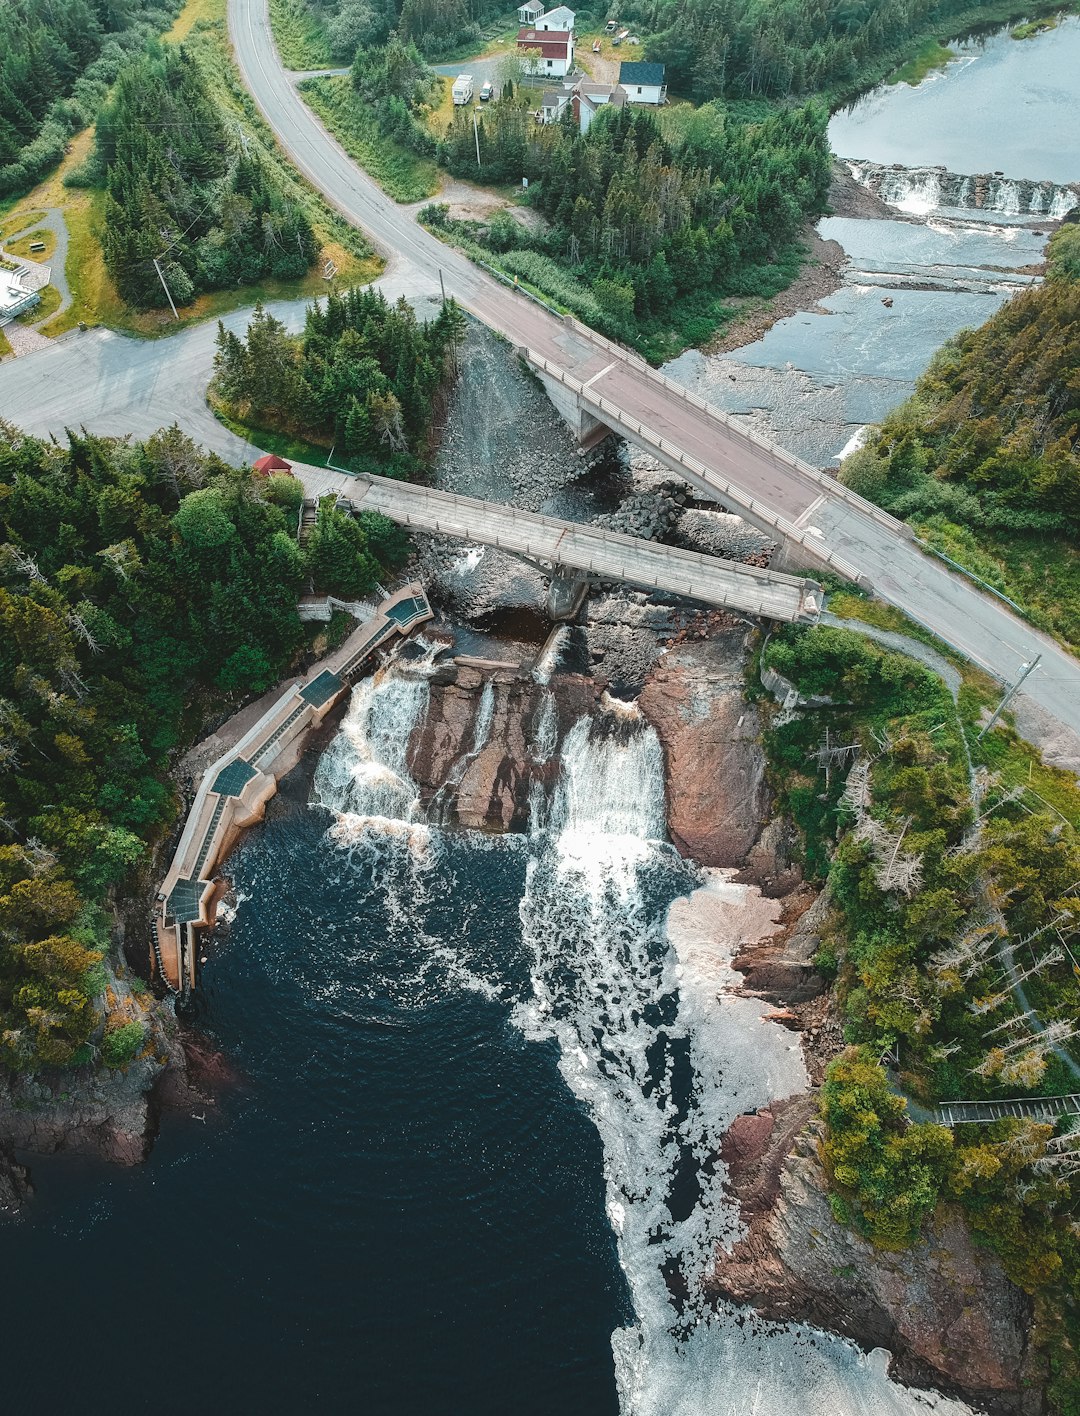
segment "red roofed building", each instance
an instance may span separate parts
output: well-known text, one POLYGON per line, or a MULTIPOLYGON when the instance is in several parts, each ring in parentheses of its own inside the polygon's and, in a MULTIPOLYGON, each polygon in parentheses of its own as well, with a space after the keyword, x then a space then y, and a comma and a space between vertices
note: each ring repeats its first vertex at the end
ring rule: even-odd
POLYGON ((518 51, 533 51, 536 55, 527 66, 527 72, 548 77, 563 77, 572 70, 574 59, 574 39, 572 30, 544 30, 533 27, 524 27, 519 30, 517 45, 518 51))
POLYGON ((266 454, 253 463, 253 471, 258 475, 266 477, 275 474, 282 473, 292 475, 291 464, 277 456, 272 454, 266 454))

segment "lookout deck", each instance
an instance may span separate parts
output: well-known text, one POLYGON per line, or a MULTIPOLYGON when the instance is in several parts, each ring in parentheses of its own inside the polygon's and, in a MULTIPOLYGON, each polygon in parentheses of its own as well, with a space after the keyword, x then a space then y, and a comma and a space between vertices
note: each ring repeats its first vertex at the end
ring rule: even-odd
POLYGON ((278 777, 294 765, 303 736, 325 718, 374 650, 433 616, 422 586, 412 583, 385 599, 339 649, 303 682, 287 689, 238 742, 204 771, 169 869, 157 894, 151 928, 151 944, 157 972, 172 992, 186 992, 196 984, 194 930, 212 925, 219 886, 214 882, 215 869, 242 830, 262 818, 266 802, 276 793, 278 777))

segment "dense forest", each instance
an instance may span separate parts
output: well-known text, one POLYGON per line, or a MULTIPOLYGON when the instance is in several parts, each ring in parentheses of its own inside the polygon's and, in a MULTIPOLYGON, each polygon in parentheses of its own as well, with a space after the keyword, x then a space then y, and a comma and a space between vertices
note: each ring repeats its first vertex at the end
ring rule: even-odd
POLYGON ((1013 1282, 1036 1298, 1036 1338, 1049 1354, 1060 1410, 1075 1412, 1080 1308, 1080 1197, 1075 1147, 1051 1141, 1055 1127, 1024 1117, 951 1130, 906 1109, 905 1094, 924 1108, 944 1100, 1068 1094, 1077 1088, 1067 1060, 1078 1026, 1076 982, 1066 949, 1080 916, 1080 795, 1071 776, 1050 772, 1006 730, 978 738, 983 691, 966 687, 957 706, 941 680, 917 663, 840 628, 785 628, 768 642, 765 661, 809 695, 827 694, 835 705, 798 715, 769 732, 770 771, 783 803, 802 828, 807 872, 827 877, 832 910, 815 964, 836 982, 849 1050, 831 1064, 821 1096, 822 1146, 834 1215, 884 1250, 902 1250, 918 1240, 927 1219, 940 1203, 960 1206, 979 1241, 996 1250, 1013 1282), (832 744, 850 744, 849 767, 814 762, 828 730, 832 744), (984 773, 976 799, 968 755, 984 773))
POLYGON ((414 43, 425 57, 435 60, 446 53, 481 44, 483 27, 498 21, 505 30, 517 21, 507 0, 271 0, 276 34, 288 53, 290 41, 301 46, 290 61, 300 68, 310 67, 316 53, 343 63, 351 62, 358 47, 382 46, 394 31, 406 42, 414 43))
POLYGON ((1043 624, 1080 645, 1080 565, 1077 558, 1080 515, 1080 225, 1065 224, 1051 240, 1047 281, 1012 298, 982 328, 963 332, 939 351, 911 400, 893 412, 860 451, 844 462, 841 476, 847 484, 900 517, 911 520, 931 541, 1031 605, 1043 624))
POLYGON ((137 445, 72 434, 67 448, 38 441, 0 424, 0 758, 4 765, 0 844, 0 1065, 15 1069, 89 1063, 102 1020, 93 1001, 104 991, 100 961, 109 945, 105 903, 173 818, 176 805, 164 771, 170 753, 199 730, 202 700, 263 692, 292 660, 304 637, 295 604, 308 585, 351 594, 370 592, 380 572, 375 553, 399 557, 402 537, 381 516, 356 521, 323 505, 316 533, 302 550, 296 535, 301 485, 288 476, 262 480, 204 453, 175 427, 137 445))
MULTIPOLYGON (((729 293, 771 293, 791 277, 778 270, 780 257, 791 249, 803 221, 824 209, 831 169, 824 110, 814 104, 790 109, 757 124, 734 124, 719 105, 706 105, 669 129, 649 110, 602 110, 583 136, 572 117, 553 125, 536 125, 520 103, 502 102, 482 115, 478 127, 484 181, 530 180, 530 203, 548 219, 547 231, 524 227, 503 212, 486 225, 459 223, 449 231, 482 248, 480 253, 612 335, 648 343, 651 332, 658 331, 659 353, 664 353, 663 331, 677 326, 683 343, 710 333, 708 314, 729 293)), ((456 176, 477 173, 473 122, 458 115, 440 150, 440 158, 456 176)), ((446 219, 440 208, 430 208, 428 222, 446 228, 446 219)))
POLYGON ((645 58, 665 63, 670 89, 695 98, 781 98, 818 93, 835 99, 850 98, 909 55, 912 45, 927 37, 947 38, 959 25, 979 23, 981 6, 971 0, 772 0, 765 6, 758 0, 628 0, 618 8, 621 20, 637 25, 647 36, 645 58))
POLYGON ((306 273, 318 253, 317 241, 301 204, 283 188, 268 162, 248 150, 245 134, 227 127, 197 60, 184 48, 157 44, 121 69, 113 93, 98 117, 94 171, 88 176, 105 184, 103 248, 107 268, 123 300, 140 309, 167 304, 162 275, 176 304, 184 305, 200 292, 255 282, 266 277, 297 279, 306 273))
POLYGON ((430 323, 421 323, 404 299, 391 306, 379 291, 356 288, 308 308, 303 336, 291 337, 279 321, 258 305, 244 340, 219 326, 213 390, 229 414, 255 426, 291 432, 335 448, 340 456, 371 465, 372 470, 406 476, 416 471, 423 456, 434 409, 464 333, 464 317, 451 300, 430 323))
POLYGON ((98 106, 126 57, 142 48, 147 39, 167 28, 178 5, 168 0, 7 0, 0 12, 0 197, 27 189, 60 160, 71 135, 91 122, 98 106))

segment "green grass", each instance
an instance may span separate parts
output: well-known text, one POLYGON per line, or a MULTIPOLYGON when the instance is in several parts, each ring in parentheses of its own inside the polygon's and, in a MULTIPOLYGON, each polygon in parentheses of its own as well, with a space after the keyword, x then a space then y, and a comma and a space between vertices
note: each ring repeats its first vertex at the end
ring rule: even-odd
MULTIPOLYGON (((211 389, 207 395, 207 403, 215 417, 220 423, 238 436, 248 441, 263 451, 272 453, 287 460, 321 467, 326 465, 330 447, 305 440, 299 437, 241 421, 225 408, 211 389)), ((345 460, 334 458, 337 466, 346 466, 345 460)))
POLYGON ((2 328, 0 328, 0 359, 10 355, 12 351, 2 328))
POLYGON ((878 599, 866 597, 859 591, 846 588, 829 595, 827 609, 841 619, 857 620, 883 630, 903 635, 934 650, 951 663, 960 668, 967 667, 967 659, 918 622, 911 619, 901 610, 878 599))
MULTIPOLYGON (((46 214, 43 210, 23 209, 21 204, 14 216, 8 216, 0 225, 0 241, 6 240, 9 235, 26 229, 26 227, 39 222, 44 219, 46 214)), ((15 249, 17 243, 13 243, 11 249, 15 249)))
POLYGON ((1064 535, 1046 532, 1010 532, 997 535, 983 529, 976 531, 936 516, 924 522, 913 523, 922 539, 1015 602, 1034 625, 1048 632, 1070 649, 1080 651, 1080 552, 1064 535))
POLYGON ((302 0, 270 0, 269 9, 273 37, 284 65, 288 69, 299 71, 330 67, 334 62, 325 28, 302 0))
POLYGON ((60 291, 51 283, 40 291, 41 298, 39 304, 16 317, 19 323, 33 325, 46 321, 59 307, 62 297, 60 291))
POLYGON ((50 261, 56 249, 56 235, 52 230, 45 228, 31 230, 27 234, 5 244, 5 253, 44 263, 50 261), (34 252, 30 247, 40 242, 45 245, 44 251, 34 252))
POLYGON ((1059 16, 1055 15, 1024 23, 1019 25, 1012 29, 1011 36, 1014 40, 1022 40, 1034 37, 1038 34, 1055 29, 1059 23, 1059 16))
POLYGON ((908 61, 887 80, 888 84, 906 83, 912 86, 919 84, 934 69, 943 67, 952 59, 957 57, 954 51, 943 45, 936 39, 929 39, 922 46, 908 61))
POLYGON ((422 157, 383 136, 371 111, 360 100, 347 77, 325 77, 305 81, 300 87, 304 100, 351 156, 373 177, 394 200, 403 203, 417 202, 433 195, 439 187, 439 170, 434 160, 422 157))

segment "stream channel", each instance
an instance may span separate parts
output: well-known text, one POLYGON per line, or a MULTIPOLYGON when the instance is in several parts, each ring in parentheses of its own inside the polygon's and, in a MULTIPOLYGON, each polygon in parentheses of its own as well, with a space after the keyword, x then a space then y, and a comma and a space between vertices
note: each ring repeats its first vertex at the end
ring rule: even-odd
MULTIPOLYGON (((884 1356, 808 1328, 767 1325, 697 1294, 715 1245, 738 1231, 715 1152, 733 1117, 807 1085, 793 1035, 762 1019, 763 1005, 735 995, 717 920, 748 903, 747 891, 680 858, 667 842, 662 753, 654 729, 617 699, 558 733, 542 711, 528 727, 531 756, 558 762, 524 832, 497 837, 425 821, 404 748, 426 710, 432 655, 412 654, 359 686, 334 736, 307 759, 229 863, 238 907, 208 944, 209 961, 185 1021, 224 1052, 234 1076, 206 1114, 168 1115, 146 1166, 123 1172, 61 1157, 33 1161, 37 1193, 29 1218, 3 1235, 12 1301, 5 1315, 5 1395, 12 1410, 105 1413, 124 1403, 159 1413, 361 1411, 377 1416, 606 1416, 884 1416, 968 1408, 889 1381, 884 1356), (676 1272, 690 1297, 672 1296, 676 1272)), ((924 176, 914 176, 896 219, 827 218, 820 227, 850 258, 842 287, 815 311, 780 322, 758 343, 722 357, 686 353, 669 370, 824 466, 909 391, 936 347, 959 328, 982 321, 1029 278, 1050 229, 1016 213, 937 208, 924 176)), ((1025 130, 1029 92, 1043 93, 1039 114, 1074 104, 1080 29, 1072 20, 1037 40, 983 39, 918 89, 876 92, 833 126, 840 155, 861 162, 941 163, 962 174, 1011 168, 1016 145, 997 155, 994 136, 1025 130), (991 128, 950 89, 995 66, 1009 77, 991 128), (885 133, 909 130, 917 103, 923 135, 969 128, 983 149, 890 146, 885 133)), ((580 516, 610 509, 595 480, 576 486, 568 448, 554 481, 489 419, 480 445, 447 446, 439 477, 462 491, 484 491, 485 478, 508 475, 523 503, 580 516)), ((1059 165, 1007 174, 1062 185, 1080 176, 1076 127, 1051 143, 1059 165)), ((445 573, 467 583, 482 557, 462 550, 445 573)))

